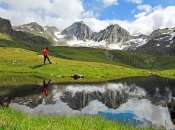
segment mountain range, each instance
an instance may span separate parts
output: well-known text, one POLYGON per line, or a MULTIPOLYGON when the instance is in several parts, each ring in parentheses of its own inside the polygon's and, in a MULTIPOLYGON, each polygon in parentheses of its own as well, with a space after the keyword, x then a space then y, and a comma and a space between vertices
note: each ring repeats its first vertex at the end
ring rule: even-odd
POLYGON ((13 38, 23 41, 29 41, 35 44, 43 44, 57 46, 65 46, 86 47, 101 48, 109 50, 121 50, 141 53, 155 55, 175 55, 175 28, 167 28, 154 30, 150 35, 138 34, 132 35, 125 29, 121 27, 117 24, 109 26, 99 32, 94 32, 82 21, 73 23, 73 24, 61 31, 53 25, 52 27, 46 26, 42 26, 35 22, 30 22, 32 23, 16 26, 11 26, 10 21, 2 18, 0 18, 0 33, 4 34, 4 33, 9 35, 13 38))

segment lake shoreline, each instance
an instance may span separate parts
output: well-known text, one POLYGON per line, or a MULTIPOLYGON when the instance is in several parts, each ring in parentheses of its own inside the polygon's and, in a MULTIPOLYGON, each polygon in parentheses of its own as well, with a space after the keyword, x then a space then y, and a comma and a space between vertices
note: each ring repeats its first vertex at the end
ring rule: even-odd
MULTIPOLYGON (((21 97, 19 101, 23 101, 23 99, 30 99, 29 97, 41 97, 39 95, 42 95, 42 89, 43 77, 36 77, 36 75, 33 77, 29 76, 29 77, 25 76, 23 74, 18 76, 21 76, 21 78, 25 78, 23 80, 18 78, 17 79, 13 78, 9 78, 14 80, 13 81, 18 86, 14 87, 16 86, 7 85, 3 88, 2 86, 3 91, 5 87, 8 91, 8 88, 11 89, 11 96, 16 93, 18 96, 16 97, 21 97), (25 84, 22 86, 18 85, 24 80, 29 80, 29 81, 33 80, 32 79, 36 81, 32 81, 34 85, 29 84, 25 84), (37 96, 35 96, 35 94, 40 94, 37 96), (38 78, 41 79, 37 82, 38 78)), ((164 92, 163 87, 160 85, 165 85, 162 83, 167 83, 167 79, 160 78, 155 75, 150 75, 149 77, 145 76, 141 77, 141 76, 137 77, 127 78, 120 79, 109 82, 109 86, 107 85, 108 83, 106 82, 98 84, 101 85, 106 88, 111 88, 111 90, 115 89, 110 87, 115 85, 113 83, 117 82, 117 86, 116 84, 115 87, 117 90, 119 84, 121 89, 123 85, 124 87, 128 83, 129 83, 127 86, 132 88, 133 86, 135 89, 132 89, 131 94, 136 89, 137 90, 151 90, 155 91, 157 86, 161 87, 160 88, 161 92, 164 92), (146 86, 142 89, 137 88, 140 87, 140 82, 143 82, 143 86, 146 86), (155 80, 155 78, 159 78, 160 80, 155 80), (145 82, 144 79, 148 79, 145 82), (156 81, 156 84, 152 84, 155 82, 156 81), (128 82, 125 81, 127 80, 128 82)), ((81 88, 77 89, 78 86, 83 88, 83 82, 61 82, 55 83, 51 81, 50 85, 49 86, 49 92, 56 92, 57 89, 60 94, 63 91, 61 90, 65 91, 65 95, 68 86, 69 90, 79 90, 83 93, 79 95, 83 95, 84 91, 81 88), (75 89, 71 86, 74 86, 75 84, 75 89), (67 86, 67 87, 64 87, 64 85, 67 86)), ((55 119, 57 118, 61 118, 63 116, 55 114, 57 115, 49 114, 47 117, 46 115, 42 116, 42 113, 38 115, 35 115, 31 117, 27 115, 24 120, 29 120, 33 123, 34 118, 36 117, 40 118, 40 122, 44 122, 48 116, 55 119)), ((7 109, 12 109, 13 107, 14 115, 9 115, 12 119, 19 114, 18 110, 22 110, 16 106, 18 105, 14 105, 18 102, 15 102, 17 98, 15 99, 11 97, 11 99, 15 100, 11 102, 13 104, 9 104, 9 108, 7 109)), ((84 84, 85 88, 89 88, 91 90, 90 84, 93 88, 96 84, 96 83, 84 84)), ((92 115, 93 116, 86 116, 87 120, 91 117, 90 122, 93 121, 94 123, 93 119, 96 119, 96 116, 92 115)), ((121 128, 121 126, 119 125, 124 125, 124 129, 128 127, 126 126, 131 124, 123 124, 117 124, 117 127, 121 128)), ((142 99, 138 99, 138 103, 144 102, 148 102, 149 103, 148 99, 146 100, 142 99)), ((138 104, 136 105, 130 105, 135 107, 142 112, 142 109, 139 109, 139 105, 138 104)), ((118 121, 109 120, 105 119, 104 122, 108 122, 109 121, 117 123, 118 121)), ((73 121, 76 120, 80 120, 77 118, 82 118, 78 116, 80 115, 76 115, 73 121)), ((172 85, 173 82, 174 84, 174 80, 168 80, 168 82, 172 85)), ((7 99, 8 95, 5 95, 5 96, 0 99, 7 99)), ((63 104, 60 105, 59 102, 55 103, 63 108, 63 104)), ((135 127, 131 126, 127 128, 130 129, 135 129, 135 127)), ((66 119, 71 117, 67 116, 66 117, 65 122, 66 122, 70 119, 66 119)), ((103 127, 104 128, 103 124, 98 126, 99 129, 103 127)), ((22 113, 21 116, 26 115, 26 113, 21 112, 20 113, 22 113)), ((36 100, 35 98, 34 98, 33 98, 34 104, 36 100)), ((58 109, 56 106, 53 108, 57 108, 57 110, 61 110, 62 109, 58 109)), ((48 93, 48 98, 50 97, 49 94, 51 94, 52 93, 48 93)), ((53 109, 49 109, 56 112, 57 111, 53 109)), ((134 110, 131 106, 131 111, 134 110)), ((7 128, 11 127, 7 125, 6 128, 7 128)), ((80 122, 80 125, 82 122, 83 118, 80 122)), ((94 93, 92 92, 93 95, 98 93, 94 93)), ((102 120, 102 117, 99 119, 98 120, 102 120)), ((113 128, 108 127, 109 129, 113 129, 113 128)), ((110 91, 106 91, 106 95, 108 92, 110 91)), ((99 95, 104 95, 99 93, 98 94, 99 95)), ((25 109, 26 111, 27 109, 27 105, 25 109)), ((84 117, 84 114, 80 116, 84 117)), ((56 120, 59 122, 60 120, 61 119, 56 120)), ((13 120, 12 120, 8 122, 13 122, 13 120)), ((147 91, 145 92, 152 93, 148 91, 147 91)), ((116 96, 119 97, 118 93, 116 96)), ((25 107, 21 104, 23 108, 25 107)), ((105 128, 108 128, 106 125, 105 128)), ((151 129, 149 128, 144 128, 147 129, 151 129)), ((135 101, 135 97, 133 101, 135 101)), ((117 98, 113 98, 111 99, 115 99, 117 98)), ((130 99, 130 103, 132 102, 130 99)), ((62 110, 66 110, 65 108, 62 110)), ((10 111, 12 110, 8 110, 6 111, 10 111)), ((37 125, 41 125, 43 124, 39 124, 37 125)), ((172 86, 170 89, 173 88, 172 86)), ((98 109, 97 107, 95 110, 98 109)), ((39 120, 38 118, 36 121, 39 120)), ((46 82, 48 82, 47 79, 46 82)), ((121 91, 124 92, 124 91, 125 90, 121 91)), ((94 98, 93 101, 95 101, 94 98)), ((123 107, 122 110, 124 110, 123 107)), ((37 128, 37 127, 38 126, 34 127, 37 128)), ((160 127, 163 128, 163 126, 160 127)), ((16 76, 16 75, 12 75, 15 76, 16 76)), ((125 89, 128 90, 130 89, 125 89)), ((10 97, 10 92, 9 95, 10 97)), ((99 103, 94 103, 97 104, 99 103)), ((111 103, 106 103, 109 104, 111 103)), ((150 105, 145 105, 148 106, 150 105)), ((99 107, 102 108, 104 107, 99 107)), ((149 107, 152 108, 154 107, 149 107)), ((48 112, 51 113, 53 112, 48 112)), ((68 126, 63 126, 66 127, 68 126)))
POLYGON ((153 75, 162 77, 171 79, 175 79, 175 78, 174 74, 168 73, 168 76, 166 73, 164 74, 163 75, 161 71, 159 74, 152 74, 148 75, 144 74, 140 75, 130 75, 124 76, 112 77, 108 77, 104 78, 104 77, 91 78, 87 77, 76 79, 72 78, 71 76, 67 77, 59 77, 43 75, 30 74, 12 73, 1 73, 0 75, 1 79, 0 80, 3 85, 3 80, 6 81, 6 84, 9 83, 8 85, 13 85, 15 80, 20 80, 18 85, 23 84, 34 84, 31 81, 31 80, 36 81, 36 80, 42 82, 43 79, 51 79, 53 83, 67 83, 65 82, 72 83, 83 83, 100 82, 106 82, 110 81, 117 80, 125 78, 134 77, 145 77, 153 75), (28 80, 25 80, 26 79, 28 80))

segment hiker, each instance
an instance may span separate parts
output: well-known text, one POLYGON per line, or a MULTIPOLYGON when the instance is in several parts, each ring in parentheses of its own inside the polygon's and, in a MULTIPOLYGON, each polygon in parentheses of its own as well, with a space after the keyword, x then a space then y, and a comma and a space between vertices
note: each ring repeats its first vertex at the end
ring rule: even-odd
POLYGON ((47 57, 47 60, 48 58, 49 64, 53 64, 52 63, 50 60, 48 56, 48 47, 45 47, 43 51, 44 61, 44 65, 47 57))
POLYGON ((43 83, 43 85, 42 94, 47 96, 48 95, 47 92, 48 86, 51 80, 49 79, 48 83, 46 85, 45 80, 44 78, 43 83))

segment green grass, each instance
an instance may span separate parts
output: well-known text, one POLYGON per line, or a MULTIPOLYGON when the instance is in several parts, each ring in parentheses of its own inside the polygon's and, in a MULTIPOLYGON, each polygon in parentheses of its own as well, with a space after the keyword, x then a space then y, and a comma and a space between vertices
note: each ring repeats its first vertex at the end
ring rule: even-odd
POLYGON ((4 108, 0 107, 0 130, 26 130, 73 130, 140 130, 140 129, 144 130, 148 130, 152 129, 152 130, 156 129, 155 127, 149 128, 139 126, 135 127, 130 124, 120 123, 118 121, 114 120, 115 121, 106 120, 104 117, 100 116, 95 116, 77 115, 71 116, 69 117, 65 115, 61 115, 57 116, 56 115, 48 116, 40 115, 32 117, 31 117, 24 113, 17 110, 13 110, 10 108, 4 108))
POLYGON ((19 36, 20 41, 15 38, 5 34, 0 33, 0 38, 1 54, 0 58, 2 62, 1 63, 0 68, 2 68, 0 71, 7 73, 33 74, 38 75, 55 77, 62 78, 67 78, 76 73, 81 74, 85 76, 87 81, 100 80, 106 80, 119 78, 133 76, 139 76, 157 72, 158 75, 165 77, 175 78, 175 56, 155 56, 129 52, 117 50, 108 50, 108 52, 113 57, 112 61, 107 58, 104 52, 107 50, 98 48, 76 47, 54 46, 49 46, 49 51, 50 59, 56 63, 53 66, 49 65, 43 66, 43 59, 38 55, 42 55, 42 51, 44 47, 47 42, 43 41, 43 44, 39 44, 36 42, 42 43, 42 39, 34 37, 34 41, 30 41, 25 33, 15 32, 15 36, 19 36))
MULTIPOLYGON (((107 51, 103 49, 86 48, 84 47, 79 48, 69 47, 57 47, 49 46, 49 56, 51 60, 54 64, 43 65, 42 48, 43 50, 44 45, 37 45, 37 36, 32 43, 28 42, 16 41, 11 40, 8 36, 0 35, 0 62, 1 60, 0 69, 0 80, 2 85, 6 86, 3 84, 15 86, 11 80, 15 77, 19 77, 18 81, 16 85, 18 86, 22 84, 31 84, 31 81, 35 81, 35 77, 32 77, 33 75, 39 77, 41 83, 44 78, 49 78, 53 80, 52 82, 75 82, 69 77, 74 74, 82 74, 85 78, 76 82, 87 82, 102 81, 134 76, 146 76, 150 74, 154 73, 163 77, 175 78, 175 70, 172 68, 175 68, 175 57, 158 57, 127 52, 110 50, 109 53, 114 56, 113 60, 111 61, 105 56, 104 51, 107 51), (28 79, 29 76, 33 79, 28 79), (36 41, 36 45, 32 45, 35 43, 36 41)), ((43 116, 41 115, 33 117, 29 117, 28 115, 18 111, 15 111, 9 108, 0 108, 0 129, 34 129, 38 130, 43 129, 64 129, 68 130, 77 129, 116 129, 130 130, 133 129, 142 129, 140 128, 135 128, 132 126, 125 124, 120 124, 116 121, 108 121, 103 118, 99 116, 73 116, 69 117, 65 116, 43 116)), ((21 35, 22 39, 27 38, 26 35, 21 35)), ((6 93, 11 89, 7 89, 6 93)), ((30 39, 26 40, 30 42, 30 39)))
MULTIPOLYGON (((160 68, 160 66, 164 66, 164 68, 171 65, 173 67, 173 65, 175 64, 169 63, 173 61, 172 57, 166 59, 166 62, 157 62, 162 59, 156 57, 157 61, 155 63, 154 61, 154 66, 158 65, 160 69, 151 69, 153 70, 145 69, 141 69, 127 65, 123 65, 119 61, 123 57, 123 61, 127 59, 128 58, 124 58, 125 56, 121 56, 115 64, 111 62, 115 62, 113 61, 105 61, 105 57, 103 60, 102 56, 98 58, 95 58, 97 54, 99 55, 101 54, 100 50, 94 54, 94 58, 89 56, 90 61, 83 61, 77 58, 82 56, 78 55, 75 53, 79 51, 77 50, 76 52, 73 48, 75 54, 70 55, 71 56, 75 56, 75 59, 71 60, 69 58, 63 59, 65 58, 59 58, 55 56, 49 56, 53 64, 49 64, 43 65, 43 58, 41 53, 40 53, 25 49, 13 47, 0 47, 0 61, 1 59, 0 70, 1 71, 0 75, 2 78, 7 77, 10 75, 18 74, 27 75, 35 75, 39 76, 43 78, 50 78, 54 80, 56 82, 64 81, 65 82, 72 82, 72 79, 69 77, 74 74, 79 74, 84 76, 83 82, 87 82, 102 81, 122 78, 126 77, 137 76, 146 76, 150 74, 156 74, 163 77, 175 78, 175 71, 174 69, 170 69, 165 70, 160 68), (96 62, 94 61, 97 60, 96 62)), ((139 62, 143 61, 144 60, 148 62, 148 58, 144 57, 142 58, 137 60, 136 64, 140 64, 139 62)), ((138 56, 140 55, 131 53, 130 55, 134 55, 135 59, 138 59, 135 57, 140 57, 138 56)), ((85 49, 84 53, 88 53, 87 56, 89 55, 87 48, 82 48, 85 49)), ((60 48, 70 48, 66 50, 69 54, 69 49, 71 48, 67 47, 62 47, 60 48)), ((153 59, 155 60, 156 59, 152 57, 149 59, 153 59)), ((54 50, 50 49, 51 53, 54 50)), ((40 51, 42 52, 42 50, 40 47, 40 51)))
POLYGON ((175 78, 175 69, 171 69, 171 70, 157 71, 156 74, 162 77, 167 77, 173 79, 175 78))
POLYGON ((1 47, 0 48, 0 53, 1 65, 0 63, 1 72, 6 74, 10 73, 23 74, 30 74, 49 77, 52 78, 57 78, 58 80, 61 78, 70 78, 71 75, 75 74, 79 74, 84 76, 86 81, 91 81, 100 79, 101 80, 108 80, 120 78, 124 77, 137 76, 141 76, 145 75, 146 76, 148 74, 148 70, 129 68, 125 67, 116 65, 102 63, 94 62, 86 62, 71 60, 64 59, 51 56, 50 57, 50 58, 53 63, 54 64, 49 64, 43 65, 43 59, 42 55, 38 55, 38 53, 24 49, 19 48, 1 47))
MULTIPOLYGON (((175 57, 173 56, 157 56, 142 54, 124 51, 116 50, 108 50, 109 54, 113 56, 113 57, 112 61, 107 58, 105 54, 107 50, 103 49, 96 48, 80 47, 76 47, 56 46, 49 46, 49 54, 55 57, 63 59, 80 61, 87 62, 95 62, 109 64, 121 66, 131 68, 135 68, 151 70, 163 70, 174 69, 175 67, 175 57)), ((15 35, 20 36, 22 40, 15 39, 10 37, 10 36, 3 34, 0 33, 0 46, 3 47, 8 47, 21 48, 33 51, 39 54, 42 54, 42 51, 44 47, 49 45, 48 43, 39 38, 34 39, 34 42, 29 40, 34 38, 28 38, 27 40, 24 39, 28 37, 26 35, 22 35, 21 36, 19 32, 16 32, 15 35)))
MULTIPOLYGON (((50 55, 52 55, 56 57, 67 59, 80 61, 93 62, 104 63, 108 64, 117 65, 130 68, 137 68, 151 70, 161 70, 174 69, 175 67, 175 57, 173 56, 157 56, 142 54, 124 51, 118 50, 109 50, 108 51, 109 54, 113 56, 113 57, 112 61, 107 58, 105 54, 105 53, 107 50, 103 49, 96 48, 78 47, 52 47, 51 45, 49 52, 50 50, 50 55)), ((33 50, 37 52, 39 51, 37 50, 33 50)), ((38 49, 41 50, 42 50, 42 48, 38 49)))

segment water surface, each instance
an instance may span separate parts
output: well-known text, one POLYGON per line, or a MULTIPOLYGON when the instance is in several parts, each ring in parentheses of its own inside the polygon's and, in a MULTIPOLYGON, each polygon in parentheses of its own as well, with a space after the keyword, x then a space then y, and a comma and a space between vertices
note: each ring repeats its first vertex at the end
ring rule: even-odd
MULTIPOLYGON (((115 119, 126 122, 135 125, 151 126, 155 125, 159 127, 164 126, 168 129, 174 129, 175 127, 173 123, 167 107, 165 103, 175 95, 175 80, 163 78, 155 76, 150 76, 148 77, 140 77, 128 78, 112 81, 100 83, 52 83, 52 80, 48 85, 47 90, 47 94, 43 92, 43 83, 38 84, 34 85, 24 85, 14 89, 10 92, 4 96, 2 94, 0 103, 9 102, 9 106, 15 109, 18 109, 29 114, 31 117, 38 114, 53 115, 65 114, 69 116, 77 114, 98 115, 98 114, 104 116, 108 119, 115 119)), ((46 84, 49 82, 46 80, 46 84)), ((1 90, 4 87, 0 87, 1 90)))

